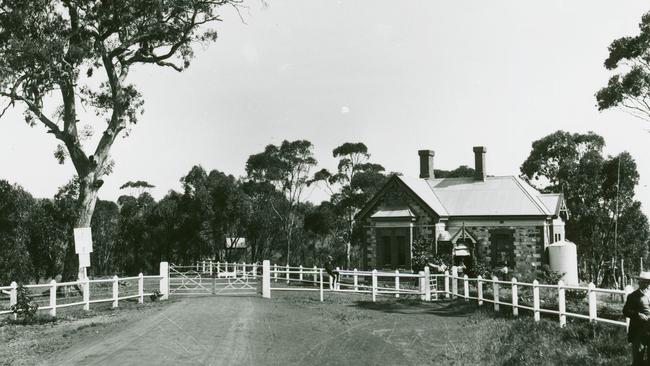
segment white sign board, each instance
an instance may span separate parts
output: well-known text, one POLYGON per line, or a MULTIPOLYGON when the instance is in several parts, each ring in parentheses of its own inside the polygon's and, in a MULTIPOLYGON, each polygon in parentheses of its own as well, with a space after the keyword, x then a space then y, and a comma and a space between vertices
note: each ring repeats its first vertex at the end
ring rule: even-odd
POLYGON ((75 252, 78 254, 87 254, 93 252, 92 245, 92 240, 91 227, 85 228, 74 228, 75 252))
POLYGON ((79 256, 79 268, 83 268, 90 267, 90 254, 88 253, 80 253, 79 256))

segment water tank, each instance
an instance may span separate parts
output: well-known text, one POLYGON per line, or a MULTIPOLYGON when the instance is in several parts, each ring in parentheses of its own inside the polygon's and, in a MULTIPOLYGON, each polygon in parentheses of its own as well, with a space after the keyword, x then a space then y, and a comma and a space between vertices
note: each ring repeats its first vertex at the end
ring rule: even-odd
POLYGON ((561 240, 548 246, 549 264, 550 269, 557 272, 564 273, 563 280, 565 284, 576 285, 578 284, 577 250, 575 244, 566 240, 561 240))

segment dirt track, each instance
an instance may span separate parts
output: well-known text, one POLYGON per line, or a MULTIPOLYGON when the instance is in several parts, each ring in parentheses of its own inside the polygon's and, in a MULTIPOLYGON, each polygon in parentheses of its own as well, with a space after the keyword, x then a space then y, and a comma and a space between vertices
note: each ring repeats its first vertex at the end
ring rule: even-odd
POLYGON ((460 324, 465 315, 452 310, 444 304, 374 304, 333 295, 327 297, 325 303, 320 303, 313 298, 291 294, 268 300, 257 298, 209 297, 187 299, 171 304, 163 310, 76 345, 44 363, 48 365, 299 365, 360 365, 393 364, 407 365, 440 363, 450 364, 456 343, 467 341, 459 333, 460 324))

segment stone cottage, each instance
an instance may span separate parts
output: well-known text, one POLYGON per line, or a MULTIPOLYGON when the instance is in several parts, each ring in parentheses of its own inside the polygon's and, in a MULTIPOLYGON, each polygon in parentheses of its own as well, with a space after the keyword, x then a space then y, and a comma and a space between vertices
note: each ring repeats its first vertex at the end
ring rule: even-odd
POLYGON ((419 150, 420 174, 418 179, 394 175, 355 217, 356 222, 363 226, 364 238, 362 249, 365 268, 411 268, 412 245, 415 238, 424 237, 432 243, 434 252, 451 254, 455 264, 468 264, 471 256, 491 267, 507 266, 516 271, 528 271, 545 263, 545 249, 551 243, 564 240, 564 224, 568 214, 562 194, 542 194, 518 176, 488 176, 486 169, 486 147, 473 147, 475 158, 475 176, 462 178, 435 178, 434 173, 434 150, 419 150))

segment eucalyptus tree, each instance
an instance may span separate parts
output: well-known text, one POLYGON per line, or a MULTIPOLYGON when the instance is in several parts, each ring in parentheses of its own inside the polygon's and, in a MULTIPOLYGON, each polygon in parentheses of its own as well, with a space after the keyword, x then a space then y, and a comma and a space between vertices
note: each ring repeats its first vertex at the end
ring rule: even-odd
POLYGON ((596 97, 599 111, 616 107, 621 107, 634 116, 650 122, 650 12, 643 15, 639 27, 640 31, 638 35, 622 37, 614 40, 609 46, 609 54, 603 65, 609 70, 616 70, 621 72, 609 78, 608 84, 596 93, 596 97))
POLYGON ((640 257, 646 257, 650 238, 650 229, 647 218, 643 213, 639 202, 635 200, 634 190, 639 180, 636 163, 629 153, 623 152, 615 156, 603 156, 602 152, 605 142, 602 137, 593 133, 582 134, 558 131, 533 142, 530 154, 521 167, 522 177, 545 192, 563 193, 569 210, 569 219, 566 224, 566 237, 577 244, 579 258, 583 269, 593 282, 601 277, 604 263, 614 258, 624 258, 629 263, 637 264, 640 257))
POLYGON ((135 124, 143 110, 143 97, 135 84, 129 82, 129 75, 134 67, 151 65, 181 71, 188 67, 192 58, 194 44, 215 41, 218 33, 207 25, 221 20, 218 11, 225 6, 237 6, 241 0, 120 0, 106 1, 84 0, 0 0, 0 98, 4 103, 0 108, 0 116, 14 106, 23 106, 26 123, 33 125, 41 124, 60 144, 54 155, 61 161, 68 156, 74 166, 79 180, 78 213, 75 227, 89 227, 103 176, 110 173, 113 164, 110 158, 110 151, 117 138, 135 124), (82 122, 94 122, 103 131, 95 147, 82 146, 83 136, 89 134, 82 122), (93 112, 97 117, 81 122, 80 107, 93 112), (45 108, 54 104, 57 108, 45 108))
POLYGON ((282 222, 282 229, 286 242, 286 259, 288 264, 290 260, 292 237, 298 223, 298 208, 303 198, 304 189, 308 186, 311 169, 318 163, 313 156, 313 146, 311 142, 304 140, 289 141, 284 140, 280 146, 272 145, 267 145, 264 151, 250 156, 246 163, 247 176, 249 180, 260 183, 268 183, 285 196, 283 200, 269 200, 268 202, 273 211, 282 222))
POLYGON ((354 143, 346 142, 333 149, 332 156, 339 159, 336 173, 331 173, 326 169, 322 169, 315 173, 310 183, 323 184, 331 196, 330 200, 334 205, 335 211, 339 217, 337 236, 343 241, 345 246, 346 266, 350 268, 355 216, 385 182, 384 167, 378 164, 371 163, 367 146, 361 142, 354 143))

